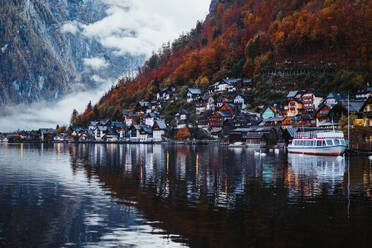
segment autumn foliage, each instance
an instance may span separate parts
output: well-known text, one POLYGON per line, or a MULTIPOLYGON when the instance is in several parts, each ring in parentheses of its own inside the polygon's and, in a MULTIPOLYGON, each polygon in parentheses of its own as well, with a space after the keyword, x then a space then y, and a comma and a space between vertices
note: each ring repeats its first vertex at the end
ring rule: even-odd
POLYGON ((176 139, 179 140, 185 140, 191 137, 191 136, 190 132, 188 128, 182 128, 178 129, 176 136, 176 139))
POLYGON ((274 67, 287 60, 294 61, 305 61, 310 64, 329 63, 335 63, 340 67, 358 71, 361 75, 365 75, 372 70, 372 9, 370 0, 232 0, 219 4, 215 12, 209 14, 203 22, 198 22, 196 26, 190 33, 183 35, 171 43, 165 43, 160 52, 153 54, 140 69, 137 77, 133 79, 123 79, 101 99, 94 109, 87 110, 78 118, 80 122, 85 123, 93 118, 120 118, 120 114, 123 109, 132 109, 139 99, 151 100, 155 97, 155 93, 158 87, 174 86, 178 87, 183 85, 198 86, 227 77, 253 77, 266 67, 274 67))

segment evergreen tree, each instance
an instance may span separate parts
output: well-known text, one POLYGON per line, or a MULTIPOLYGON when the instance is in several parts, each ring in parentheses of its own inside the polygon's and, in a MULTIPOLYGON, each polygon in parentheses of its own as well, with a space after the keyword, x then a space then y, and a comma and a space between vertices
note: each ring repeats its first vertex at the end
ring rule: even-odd
POLYGON ((74 126, 76 122, 78 115, 78 111, 75 109, 74 109, 71 116, 70 123, 71 126, 74 126))

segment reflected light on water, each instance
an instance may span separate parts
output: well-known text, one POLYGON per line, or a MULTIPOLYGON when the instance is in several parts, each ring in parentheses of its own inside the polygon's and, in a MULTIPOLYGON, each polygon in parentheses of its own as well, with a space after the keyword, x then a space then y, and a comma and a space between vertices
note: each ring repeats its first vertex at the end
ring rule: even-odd
POLYGON ((313 247, 321 244, 332 247, 345 245, 364 246, 372 218, 372 173, 371 164, 366 160, 352 157, 350 161, 339 158, 289 155, 267 151, 256 152, 248 149, 232 149, 214 145, 202 146, 138 145, 97 144, 15 145, 0 144, 0 155, 0 247, 14 246, 53 247, 73 246, 94 247, 140 246, 159 247, 191 246, 252 247, 313 247))

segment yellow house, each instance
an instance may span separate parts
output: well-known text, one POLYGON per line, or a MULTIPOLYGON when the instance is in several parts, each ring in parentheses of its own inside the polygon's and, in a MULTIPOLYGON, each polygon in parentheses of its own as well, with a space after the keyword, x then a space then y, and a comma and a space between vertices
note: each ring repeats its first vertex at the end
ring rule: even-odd
POLYGON ((289 117, 293 117, 303 113, 303 103, 300 101, 296 99, 294 99, 289 101, 288 106, 286 106, 286 115, 289 117))
POLYGON ((370 96, 367 101, 364 104, 362 108, 364 124, 365 127, 372 127, 372 99, 370 96))

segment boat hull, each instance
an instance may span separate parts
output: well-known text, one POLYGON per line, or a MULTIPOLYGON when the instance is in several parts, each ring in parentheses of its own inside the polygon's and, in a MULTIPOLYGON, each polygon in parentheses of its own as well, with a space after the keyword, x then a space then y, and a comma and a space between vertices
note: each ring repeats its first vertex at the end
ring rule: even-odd
POLYGON ((288 146, 288 153, 300 154, 313 155, 332 156, 338 156, 344 154, 346 150, 346 146, 340 145, 338 146, 316 147, 304 147, 292 146, 288 146))

